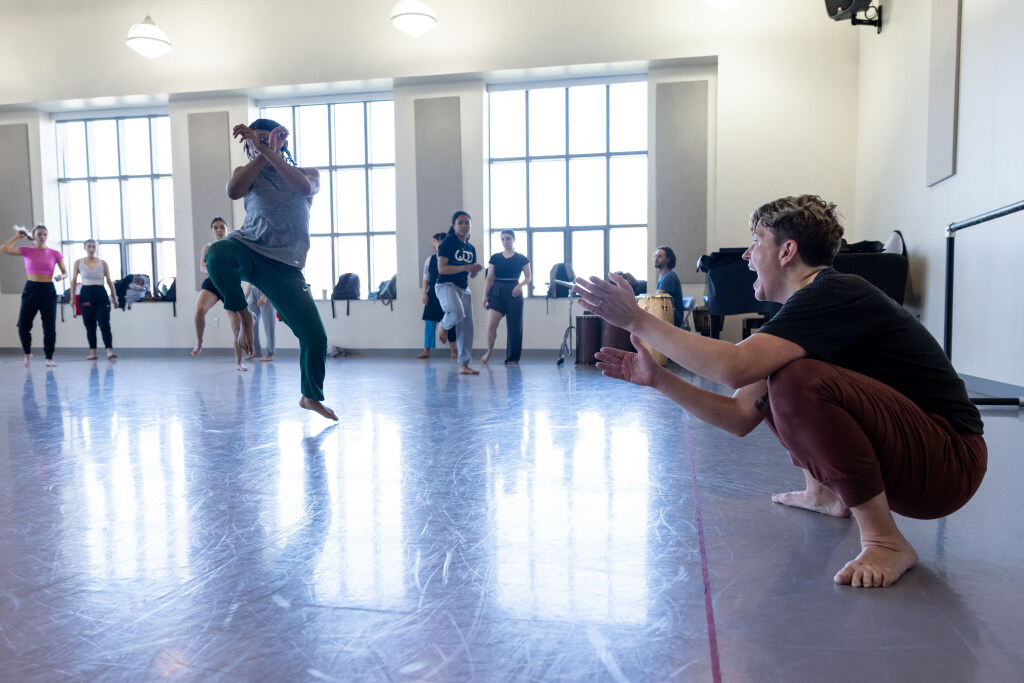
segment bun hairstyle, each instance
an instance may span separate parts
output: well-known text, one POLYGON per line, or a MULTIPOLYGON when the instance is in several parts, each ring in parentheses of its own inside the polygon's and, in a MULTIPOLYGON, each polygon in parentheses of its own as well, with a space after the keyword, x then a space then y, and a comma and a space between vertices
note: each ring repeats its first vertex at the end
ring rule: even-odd
MULTIPOLYGON (((253 130, 261 130, 269 132, 281 126, 279 123, 273 120, 260 118, 253 121, 248 127, 253 130)), ((296 164, 290 153, 289 144, 287 139, 279 151, 283 157, 295 167, 296 164)), ((246 151, 250 159, 252 158, 252 153, 247 144, 245 144, 246 151)))

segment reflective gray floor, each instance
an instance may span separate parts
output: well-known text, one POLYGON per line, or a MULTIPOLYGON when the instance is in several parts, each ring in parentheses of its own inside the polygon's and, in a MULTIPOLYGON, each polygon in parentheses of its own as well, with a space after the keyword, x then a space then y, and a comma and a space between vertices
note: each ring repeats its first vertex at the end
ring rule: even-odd
POLYGON ((991 454, 989 476, 974 500, 954 516, 938 522, 898 521, 921 555, 921 565, 888 590, 859 590, 832 585, 831 576, 859 550, 854 523, 772 505, 768 496, 803 481, 765 427, 742 440, 702 424, 651 392, 608 380, 589 367, 558 367, 548 360, 485 368, 479 377, 459 376, 450 360, 348 359, 328 361, 327 401, 342 417, 338 427, 299 409, 297 361, 282 359, 239 374, 225 357, 122 359, 113 364, 62 359, 54 371, 0 356, 0 399, 7 437, 0 446, 0 677, 6 681, 103 680, 275 681, 296 680, 562 681, 1020 680, 1024 666, 1022 564, 1024 553, 1022 413, 997 409, 985 411, 991 454))

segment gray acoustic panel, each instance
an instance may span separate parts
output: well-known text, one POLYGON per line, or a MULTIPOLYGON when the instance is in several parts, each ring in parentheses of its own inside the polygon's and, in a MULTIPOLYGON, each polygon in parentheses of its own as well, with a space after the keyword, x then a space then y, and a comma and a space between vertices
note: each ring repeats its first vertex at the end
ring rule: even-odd
POLYGON ((956 173, 956 166, 960 32, 961 0, 934 0, 931 4, 932 12, 929 75, 928 126, 927 135, 926 184, 932 186, 956 173))
POLYGON ((676 271, 682 283, 699 285, 705 281, 704 273, 696 272, 695 266, 699 257, 707 252, 708 174, 708 118, 709 88, 706 80, 656 84, 655 96, 655 166, 656 226, 659 244, 671 247, 677 256, 676 271))
MULTIPOLYGON (((12 225, 24 225, 31 231, 34 221, 31 190, 31 175, 28 132, 28 124, 0 125, 0 170, 0 241, 5 242, 13 234, 12 225)), ((23 290, 26 279, 24 266, 21 260, 0 254, 0 293, 19 293, 23 290)), ((27 241, 20 241, 18 245, 27 245, 27 241)), ((56 239, 56 231, 50 232, 56 239)))
POLYGON ((195 285, 197 291, 206 275, 200 271, 198 264, 204 247, 212 238, 210 223, 215 216, 220 216, 231 222, 231 201, 226 194, 225 188, 232 172, 230 153, 231 141, 229 115, 227 111, 188 114, 188 136, 190 167, 191 216, 194 239, 195 285))
MULTIPOLYGON (((452 213, 463 208, 461 120, 459 96, 416 99, 414 105, 417 207, 418 266, 432 253, 430 239, 434 233, 446 231, 450 225, 452 213)), ((474 238, 478 249, 482 248, 481 231, 475 227, 474 238)))

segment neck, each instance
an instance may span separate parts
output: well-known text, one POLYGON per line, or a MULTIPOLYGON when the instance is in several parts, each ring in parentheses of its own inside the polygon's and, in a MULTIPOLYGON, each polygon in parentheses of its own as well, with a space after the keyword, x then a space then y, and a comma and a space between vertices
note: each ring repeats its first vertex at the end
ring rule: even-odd
POLYGON ((657 267, 657 270, 659 277, 665 274, 665 273, 669 271, 669 268, 665 267, 657 267))
POLYGON ((805 287, 813 282, 819 273, 829 267, 827 266, 817 266, 813 267, 803 266, 792 274, 787 280, 786 285, 779 302, 783 303, 799 290, 805 287))

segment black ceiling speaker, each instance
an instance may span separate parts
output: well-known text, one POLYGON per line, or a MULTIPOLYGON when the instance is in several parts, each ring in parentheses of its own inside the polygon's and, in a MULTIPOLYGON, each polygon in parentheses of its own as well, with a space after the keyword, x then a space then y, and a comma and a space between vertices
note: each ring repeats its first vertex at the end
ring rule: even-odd
POLYGON ((830 18, 836 21, 850 20, 852 25, 870 25, 876 27, 877 33, 881 33, 882 19, 882 6, 871 7, 872 0, 825 0, 826 9, 830 18), (864 18, 859 18, 855 15, 861 12, 865 13, 864 18))
POLYGON ((866 10, 871 5, 871 0, 824 0, 829 17, 836 21, 840 21, 850 19, 858 12, 866 10))

